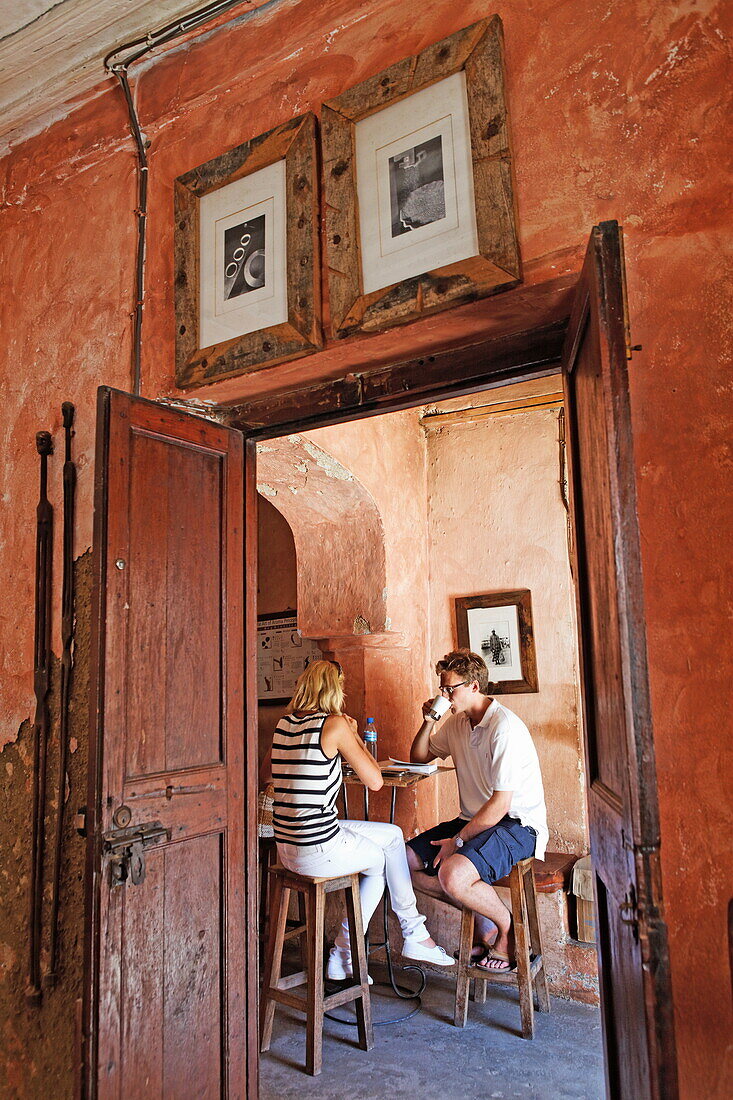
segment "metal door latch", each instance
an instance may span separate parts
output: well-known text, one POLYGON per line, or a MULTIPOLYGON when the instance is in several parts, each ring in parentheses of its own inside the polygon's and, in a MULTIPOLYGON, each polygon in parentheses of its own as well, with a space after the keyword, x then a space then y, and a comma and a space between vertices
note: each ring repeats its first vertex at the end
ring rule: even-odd
POLYGON ((112 887, 123 885, 129 880, 132 885, 139 885, 144 881, 146 872, 145 857, 145 847, 170 839, 170 832, 159 821, 146 824, 113 830, 103 836, 103 853, 109 856, 110 882, 112 887))

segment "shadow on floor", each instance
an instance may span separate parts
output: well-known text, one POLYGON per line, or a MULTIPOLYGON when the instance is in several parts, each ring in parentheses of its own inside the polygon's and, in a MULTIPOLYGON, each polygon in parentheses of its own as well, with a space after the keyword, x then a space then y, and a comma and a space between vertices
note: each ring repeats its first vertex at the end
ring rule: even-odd
MULTIPOLYGON (((271 1050, 261 1057, 261 1100, 305 1100, 317 1097, 321 1100, 409 1100, 484 1100, 491 1097, 506 1100, 563 1100, 569 1098, 600 1100, 605 1096, 600 1009, 552 997, 552 1013, 535 1015, 535 1040, 521 1039, 517 991, 493 986, 484 1005, 470 1002, 467 1028, 458 1030, 452 1023, 455 982, 448 977, 430 972, 421 1012, 406 1022, 375 1027, 375 1049, 366 1053, 355 1045, 356 1029, 327 1020, 324 1028, 323 1073, 314 1079, 304 1074, 305 1040, 303 1017, 283 1006, 276 1011, 271 1050)), ((375 1022, 404 1014, 411 1002, 396 1002, 388 988, 378 984, 372 988, 372 1009, 375 1022)), ((385 970, 373 962, 369 970, 377 984, 385 978, 385 970)))

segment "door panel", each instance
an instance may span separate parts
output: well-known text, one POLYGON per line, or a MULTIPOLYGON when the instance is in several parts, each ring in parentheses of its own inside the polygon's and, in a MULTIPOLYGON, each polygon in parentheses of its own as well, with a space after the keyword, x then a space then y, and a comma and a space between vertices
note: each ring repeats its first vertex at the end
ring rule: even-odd
POLYGON ((243 445, 240 433, 115 391, 100 390, 95 527, 95 684, 88 824, 90 901, 85 1017, 87 1094, 108 1097, 245 1096, 245 1062, 251 1058, 245 1004, 256 984, 256 955, 246 952, 245 904, 246 790, 254 787, 257 763, 244 752, 244 512, 243 445), (121 859, 128 879, 115 886, 119 856, 108 847, 121 841, 120 830, 160 824, 164 837, 143 849, 145 877, 135 885, 132 861, 121 859))
POLYGON ((632 1100, 655 1097, 671 1100, 678 1095, 666 932, 662 911, 659 866, 659 830, 654 753, 646 661, 643 598, 626 359, 625 301, 622 238, 615 221, 594 228, 577 292, 563 356, 569 473, 574 531, 576 596, 579 628, 590 831, 599 925, 601 989, 609 1096, 632 1100))

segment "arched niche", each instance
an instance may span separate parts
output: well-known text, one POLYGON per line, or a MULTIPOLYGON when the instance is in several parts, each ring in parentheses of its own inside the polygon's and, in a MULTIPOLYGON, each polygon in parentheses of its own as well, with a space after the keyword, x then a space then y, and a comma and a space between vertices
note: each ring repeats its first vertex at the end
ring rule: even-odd
MULTIPOLYGON (((258 492, 278 510, 292 530, 297 554, 297 591, 298 625, 304 635, 315 638, 384 632, 386 623, 386 574, 383 525, 376 504, 361 482, 334 457, 300 434, 258 444, 258 492)), ((260 570, 267 569, 267 558, 260 565, 260 570)))

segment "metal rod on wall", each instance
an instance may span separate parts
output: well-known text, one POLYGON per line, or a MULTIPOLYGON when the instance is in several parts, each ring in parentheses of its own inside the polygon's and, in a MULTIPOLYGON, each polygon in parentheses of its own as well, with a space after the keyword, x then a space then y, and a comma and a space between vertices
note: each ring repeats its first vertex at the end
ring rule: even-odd
POLYGON ((75 409, 72 403, 63 402, 62 415, 65 434, 65 460, 63 468, 63 568, 62 591, 62 650, 60 684, 59 756, 57 790, 57 811, 53 862, 49 952, 49 966, 44 978, 44 986, 51 988, 56 984, 58 963, 58 922, 68 750, 68 732, 74 620, 74 578, 73 545, 76 479, 76 472, 71 453, 71 444, 75 409))
POLYGON ((47 497, 47 457, 53 453, 53 441, 49 432, 41 431, 36 434, 36 446, 40 459, 40 485, 37 509, 34 658, 34 690, 36 702, 33 726, 34 757, 31 867, 29 897, 29 982, 25 997, 29 1003, 36 1004, 40 1001, 41 987, 40 983, 45 817, 46 762, 49 725, 48 695, 50 683, 51 643, 51 600, 53 541, 53 509, 47 497))

